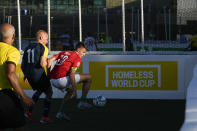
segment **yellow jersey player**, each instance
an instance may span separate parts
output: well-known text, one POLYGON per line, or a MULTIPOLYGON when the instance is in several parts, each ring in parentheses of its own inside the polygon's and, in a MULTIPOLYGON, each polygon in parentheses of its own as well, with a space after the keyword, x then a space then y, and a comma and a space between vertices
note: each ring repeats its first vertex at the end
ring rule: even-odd
POLYGON ((20 54, 18 50, 14 47, 12 45, 13 42, 15 37, 15 30, 13 26, 9 24, 3 24, 0 31, 2 39, 2 42, 0 42, 0 93, 0 129, 11 128, 18 130, 24 130, 25 121, 24 114, 24 110, 22 104, 21 106, 20 98, 22 99, 25 104, 29 106, 33 105, 33 100, 26 95, 20 86, 19 82, 16 75, 16 66, 18 63, 20 59, 20 54))

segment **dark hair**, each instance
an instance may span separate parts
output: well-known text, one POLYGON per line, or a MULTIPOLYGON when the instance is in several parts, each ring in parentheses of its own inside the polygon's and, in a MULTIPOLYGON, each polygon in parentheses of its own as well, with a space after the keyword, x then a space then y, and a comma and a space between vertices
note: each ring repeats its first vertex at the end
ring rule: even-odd
POLYGON ((78 42, 77 46, 76 44, 76 49, 81 48, 86 48, 84 49, 88 50, 87 44, 86 46, 83 42, 78 42))

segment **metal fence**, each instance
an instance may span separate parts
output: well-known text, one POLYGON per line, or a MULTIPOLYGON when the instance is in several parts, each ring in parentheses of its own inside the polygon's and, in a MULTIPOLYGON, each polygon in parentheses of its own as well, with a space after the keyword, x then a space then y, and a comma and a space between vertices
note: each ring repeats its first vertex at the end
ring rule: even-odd
POLYGON ((196 35, 197 28, 193 28, 197 25, 197 4, 196 0, 168 0, 164 1, 152 0, 117 0, 113 1, 107 0, 105 6, 87 6, 79 4, 84 2, 84 0, 78 0, 77 4, 68 6, 70 10, 66 9, 60 11, 54 10, 54 6, 51 10, 50 0, 46 1, 43 7, 43 13, 32 13, 32 5, 27 5, 26 9, 20 7, 20 0, 17 0, 17 7, 11 9, 16 11, 8 14, 5 9, 10 7, 2 8, 1 24, 6 22, 12 24, 16 27, 17 35, 16 47, 23 51, 27 45, 36 40, 34 40, 36 32, 40 29, 48 30, 49 36, 49 41, 48 46, 51 51, 59 51, 63 50, 63 43, 69 39, 69 41, 73 47, 79 41, 84 41, 87 36, 91 36, 95 39, 98 48, 94 51, 100 52, 104 51, 107 52, 111 51, 115 52, 140 51, 146 51, 150 52, 159 51, 173 51, 178 52, 189 51, 191 47, 192 36, 196 35), (69 38, 62 37, 66 34, 69 34, 69 38))

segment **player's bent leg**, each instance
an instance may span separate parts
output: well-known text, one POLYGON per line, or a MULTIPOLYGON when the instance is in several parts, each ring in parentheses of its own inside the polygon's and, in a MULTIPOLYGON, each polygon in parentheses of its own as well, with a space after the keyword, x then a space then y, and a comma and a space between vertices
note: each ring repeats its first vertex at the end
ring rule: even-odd
POLYGON ((44 124, 51 123, 52 121, 50 117, 49 116, 50 109, 51 103, 52 93, 53 95, 52 87, 49 85, 48 87, 44 92, 46 96, 46 98, 44 100, 44 105, 43 116, 41 120, 39 121, 44 124))
POLYGON ((50 117, 49 116, 50 107, 51 103, 51 98, 45 98, 44 101, 44 106, 43 115, 40 121, 40 123, 45 124, 53 122, 52 121, 50 117))
POLYGON ((53 92, 52 87, 50 85, 49 87, 44 93, 46 94, 46 98, 52 98, 53 92))
POLYGON ((83 83, 82 92, 82 96, 86 97, 90 88, 92 80, 92 78, 90 74, 80 74, 80 78, 79 83, 83 82, 81 83, 83 83))
MULTIPOLYGON (((27 79, 32 88, 35 92, 32 96, 32 100, 34 101, 35 105, 39 99, 41 94, 42 94, 42 90, 40 90, 39 85, 40 87, 39 81, 36 81, 32 78, 35 76, 29 76, 27 79)), ((33 117, 32 112, 34 108, 34 106, 32 106, 28 107, 28 108, 24 115, 28 120, 33 121, 32 117, 32 115, 33 117)))
POLYGON ((73 93, 73 88, 68 88, 66 89, 67 93, 65 95, 61 105, 58 113, 56 115, 57 120, 58 119, 70 121, 71 119, 65 114, 66 104, 67 102, 71 97, 73 93))
POLYGON ((90 108, 93 106, 91 104, 87 103, 87 99, 86 98, 91 85, 92 79, 91 75, 87 74, 80 74, 80 78, 79 82, 82 82, 83 84, 82 91, 82 95, 80 99, 80 101, 77 106, 78 106, 79 109, 85 109, 90 108))
POLYGON ((51 100, 53 92, 52 89, 49 78, 47 77, 45 73, 44 72, 39 82, 39 88, 44 94, 45 92, 46 98, 44 100, 44 107, 42 119, 39 121, 44 124, 51 123, 51 121, 52 123, 51 118, 49 118, 50 107, 51 105, 51 100))
MULTIPOLYGON (((32 116, 33 118, 32 113, 34 106, 30 106, 28 109, 27 113, 26 111, 24 115, 28 120, 33 121, 33 120, 32 116)), ((37 104, 37 100, 38 101, 40 96, 42 93, 42 92, 38 90, 33 94, 32 98, 35 104, 36 102, 37 104)))
POLYGON ((58 112, 56 115, 57 120, 58 119, 61 119, 70 121, 70 118, 65 114, 66 106, 67 101, 69 100, 73 93, 73 89, 68 87, 70 86, 70 83, 67 81, 69 81, 69 77, 62 77, 64 78, 55 79, 51 79, 50 81, 52 86, 58 89, 59 89, 64 92, 66 90, 67 92, 64 97, 64 99, 63 99, 58 112))
POLYGON ((73 88, 67 88, 66 90, 67 92, 64 97, 64 101, 62 102, 66 103, 71 97, 73 93, 73 88))

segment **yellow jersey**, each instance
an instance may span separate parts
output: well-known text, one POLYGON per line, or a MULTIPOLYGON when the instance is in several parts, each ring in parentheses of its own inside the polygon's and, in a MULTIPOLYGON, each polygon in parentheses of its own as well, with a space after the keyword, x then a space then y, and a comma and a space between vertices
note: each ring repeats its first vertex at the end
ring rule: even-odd
POLYGON ((47 59, 48 55, 48 50, 47 46, 41 43, 39 43, 43 45, 45 49, 44 52, 43 57, 44 55, 47 59))
POLYGON ((12 89, 12 87, 7 77, 6 70, 6 62, 11 62, 17 65, 20 59, 20 52, 14 47, 6 43, 2 42, 0 42, 0 89, 12 89))
MULTIPOLYGON (((39 43, 43 45, 45 50, 44 49, 44 53, 43 55, 46 59, 48 56, 48 50, 47 46, 41 43, 39 43)), ((47 76, 47 67, 44 68, 46 74, 47 76)))

